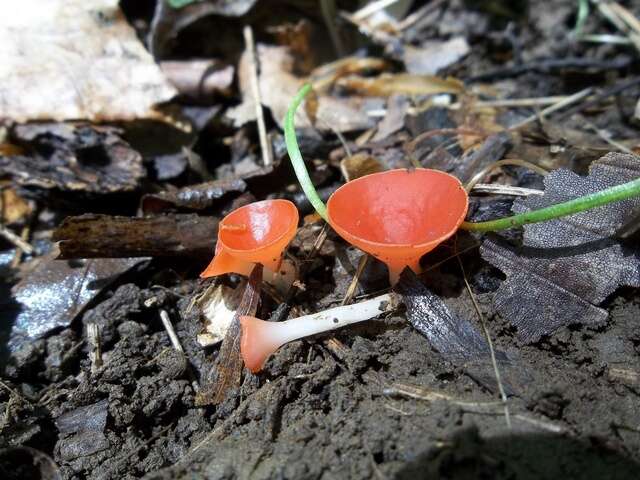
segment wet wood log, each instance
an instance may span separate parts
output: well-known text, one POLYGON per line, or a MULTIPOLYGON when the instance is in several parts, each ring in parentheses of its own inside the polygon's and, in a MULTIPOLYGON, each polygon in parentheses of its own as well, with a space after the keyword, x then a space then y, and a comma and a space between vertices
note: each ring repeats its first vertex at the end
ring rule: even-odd
POLYGON ((59 241, 60 259, 87 258, 113 258, 186 256, 208 258, 213 256, 217 234, 218 218, 188 214, 162 215, 142 218, 91 214, 66 218, 52 236, 54 241, 59 241))

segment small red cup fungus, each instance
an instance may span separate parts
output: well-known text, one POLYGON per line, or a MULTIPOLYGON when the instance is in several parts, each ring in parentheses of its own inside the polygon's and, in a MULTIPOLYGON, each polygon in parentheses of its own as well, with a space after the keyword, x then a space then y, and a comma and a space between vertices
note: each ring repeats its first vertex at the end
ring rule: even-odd
POLYGON ((364 176, 347 183, 334 192, 327 204, 329 223, 340 236, 350 243, 387 264, 391 283, 395 285, 402 270, 408 265, 415 273, 420 273, 419 258, 455 233, 465 217, 468 206, 468 195, 458 179, 446 173, 428 169, 398 169, 364 176))
POLYGON ((275 272, 279 269, 283 252, 296 233, 299 217, 297 208, 291 201, 278 199, 255 202, 235 210, 222 219, 219 225, 218 237, 214 258, 205 270, 201 273, 200 278, 206 278, 227 273, 236 273, 248 276, 256 262, 275 272))

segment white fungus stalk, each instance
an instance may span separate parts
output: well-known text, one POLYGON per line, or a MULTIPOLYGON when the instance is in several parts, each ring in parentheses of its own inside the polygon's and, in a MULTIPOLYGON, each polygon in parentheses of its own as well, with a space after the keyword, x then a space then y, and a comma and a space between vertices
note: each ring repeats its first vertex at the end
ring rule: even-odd
POLYGON ((386 294, 356 304, 341 306, 313 314, 307 315, 281 322, 270 322, 247 316, 242 316, 240 320, 242 328, 241 353, 246 366, 255 373, 260 370, 268 357, 283 345, 294 340, 325 332, 374 318, 381 314, 394 310, 398 306, 397 296, 393 294, 386 294))

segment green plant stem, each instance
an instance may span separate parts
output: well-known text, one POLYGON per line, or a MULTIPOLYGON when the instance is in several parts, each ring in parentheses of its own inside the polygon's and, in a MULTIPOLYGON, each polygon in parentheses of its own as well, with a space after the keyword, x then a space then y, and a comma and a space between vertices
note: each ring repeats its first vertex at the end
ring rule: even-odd
POLYGON ((300 151, 297 141, 295 132, 294 119, 297 109, 311 89, 313 85, 306 83, 299 91, 294 98, 286 114, 284 122, 284 131, 286 147, 293 167, 298 180, 306 196, 318 214, 327 222, 328 218, 326 207, 320 198, 310 178, 300 151))
MULTIPOLYGON (((588 195, 555 205, 505 218, 482 222, 463 222, 460 228, 471 231, 487 232, 519 227, 526 224, 542 222, 574 214, 611 203, 640 195, 640 178, 630 182, 619 185, 588 195)), ((328 221, 326 206, 319 197, 308 173, 298 146, 295 133, 294 118, 297 109, 311 89, 311 84, 305 84, 295 96, 287 112, 284 123, 285 140, 288 152, 295 172, 299 182, 305 194, 317 212, 324 220, 328 221)))
POLYGON ((640 195, 640 178, 630 182, 615 186, 604 190, 555 205, 505 218, 489 221, 475 223, 471 222, 463 222, 460 228, 464 230, 486 232, 518 227, 526 224, 542 222, 577 213, 614 202, 640 195))

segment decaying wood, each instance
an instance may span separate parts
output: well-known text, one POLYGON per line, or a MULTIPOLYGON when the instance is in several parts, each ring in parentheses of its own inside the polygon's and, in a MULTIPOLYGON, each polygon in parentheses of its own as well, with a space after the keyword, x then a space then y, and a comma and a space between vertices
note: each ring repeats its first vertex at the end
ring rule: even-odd
POLYGON ((53 235, 53 241, 59 241, 60 259, 85 258, 112 258, 176 256, 211 257, 214 251, 215 241, 217 235, 218 219, 190 214, 164 215, 143 218, 89 214, 66 218, 53 235))

